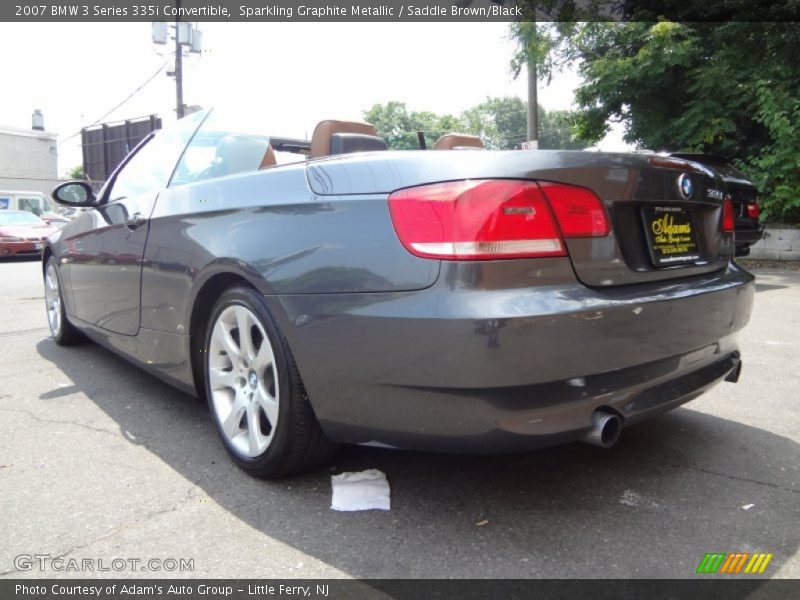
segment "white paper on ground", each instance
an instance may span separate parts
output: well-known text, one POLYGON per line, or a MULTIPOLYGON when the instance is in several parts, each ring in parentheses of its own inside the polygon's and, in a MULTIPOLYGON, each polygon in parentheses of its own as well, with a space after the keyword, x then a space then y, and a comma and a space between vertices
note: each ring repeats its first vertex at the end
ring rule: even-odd
POLYGON ((331 509, 339 511, 353 511, 377 509, 382 510, 390 510, 390 488, 384 473, 376 469, 370 469, 359 472, 347 472, 332 476, 331 480, 333 492, 332 497, 331 509))

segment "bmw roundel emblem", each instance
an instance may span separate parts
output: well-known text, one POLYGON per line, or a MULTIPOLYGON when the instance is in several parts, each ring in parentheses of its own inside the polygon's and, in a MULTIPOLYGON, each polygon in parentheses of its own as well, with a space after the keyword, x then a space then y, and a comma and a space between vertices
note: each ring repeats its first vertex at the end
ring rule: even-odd
POLYGON ((678 181, 678 188, 681 195, 684 199, 690 199, 693 193, 693 184, 691 179, 689 175, 684 173, 679 176, 678 181))

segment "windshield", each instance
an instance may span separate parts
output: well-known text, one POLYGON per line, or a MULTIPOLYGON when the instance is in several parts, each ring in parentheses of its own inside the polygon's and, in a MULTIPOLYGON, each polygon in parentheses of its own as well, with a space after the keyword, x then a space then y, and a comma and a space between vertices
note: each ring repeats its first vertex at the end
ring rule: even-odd
POLYGON ((224 176, 257 171, 269 167, 305 160, 306 141, 300 140, 291 140, 287 138, 272 138, 262 122, 255 122, 236 113, 228 114, 214 110, 199 128, 188 145, 173 175, 170 185, 172 187, 224 176))
POLYGON ((0 215, 0 226, 7 225, 45 225, 44 221, 32 213, 22 212, 15 212, 11 213, 3 212, 0 215))
POLYGON ((42 203, 40 197, 18 197, 18 209, 23 211, 27 211, 39 216, 41 216, 42 212, 42 203))

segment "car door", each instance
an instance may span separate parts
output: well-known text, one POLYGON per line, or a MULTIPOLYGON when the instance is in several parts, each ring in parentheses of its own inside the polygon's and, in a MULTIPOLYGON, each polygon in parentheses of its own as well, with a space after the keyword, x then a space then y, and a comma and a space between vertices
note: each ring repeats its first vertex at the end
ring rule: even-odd
POLYGON ((208 112, 198 112, 177 122, 173 127, 157 132, 144 140, 114 173, 100 195, 97 205, 81 216, 79 224, 73 228, 65 241, 66 255, 61 261, 67 265, 75 315, 83 321, 119 334, 137 335, 140 323, 140 302, 142 261, 149 228, 149 219, 159 193, 166 186, 174 167, 194 132, 208 112))

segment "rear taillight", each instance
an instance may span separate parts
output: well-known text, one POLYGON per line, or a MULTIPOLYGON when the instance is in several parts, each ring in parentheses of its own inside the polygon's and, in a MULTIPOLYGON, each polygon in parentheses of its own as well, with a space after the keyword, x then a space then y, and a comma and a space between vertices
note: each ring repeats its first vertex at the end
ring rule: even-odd
POLYGON ((536 182, 513 180, 467 180, 426 185, 397 191, 389 196, 389 207, 394 227, 401 242, 411 253, 422 257, 453 260, 479 260, 532 257, 567 256, 563 237, 580 237, 606 235, 610 229, 605 211, 597 197, 587 189, 559 184, 544 184, 542 189, 536 182))
POLYGON ((746 209, 747 207, 747 213, 749 218, 754 219, 759 219, 760 215, 760 208, 758 203, 748 203, 746 209))
POLYGON ((602 237, 608 235, 610 231, 610 224, 603 206, 598 197, 590 190, 586 188, 546 182, 539 183, 555 215, 562 234, 565 238, 582 237, 602 237))
POLYGON ((723 210, 722 227, 723 231, 728 232, 733 232, 735 227, 734 211, 732 202, 730 198, 726 197, 723 204, 723 210))

